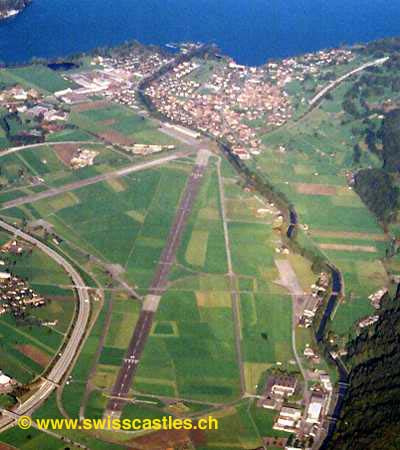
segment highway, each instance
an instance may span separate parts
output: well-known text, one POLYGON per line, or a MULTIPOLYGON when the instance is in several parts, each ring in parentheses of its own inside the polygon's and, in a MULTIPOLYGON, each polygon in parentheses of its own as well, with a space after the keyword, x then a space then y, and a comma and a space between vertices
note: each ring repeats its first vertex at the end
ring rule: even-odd
POLYGON ((125 357, 112 390, 111 398, 107 405, 105 416, 116 418, 120 416, 125 400, 128 395, 148 337, 152 327, 154 316, 157 311, 161 297, 167 287, 168 277, 175 260, 177 250, 189 216, 201 185, 210 154, 208 150, 200 150, 197 157, 196 163, 187 184, 176 214, 175 220, 168 237, 166 245, 162 253, 154 276, 145 300, 125 357))
POLYGON ((190 153, 187 152, 178 152, 168 156, 139 164, 131 165, 125 168, 99 175, 83 180, 76 181, 57 188, 50 188, 49 190, 35 194, 22 197, 4 203, 0 209, 4 210, 32 203, 64 193, 79 189, 91 185, 111 179, 126 176, 132 173, 152 168, 186 156, 190 153))
MULTIPOLYGON (((28 399, 16 407, 11 410, 15 415, 29 415, 45 401, 56 388, 61 381, 76 356, 85 333, 88 324, 90 313, 90 301, 87 289, 84 288, 85 284, 79 273, 75 270, 69 262, 52 249, 35 238, 1 220, 0 221, 0 228, 7 231, 24 240, 30 243, 45 253, 64 269, 70 276, 77 292, 79 304, 77 317, 69 339, 62 351, 62 353, 57 360, 37 391, 28 399)), ((0 419, 0 431, 16 421, 13 417, 3 415, 0 419)))

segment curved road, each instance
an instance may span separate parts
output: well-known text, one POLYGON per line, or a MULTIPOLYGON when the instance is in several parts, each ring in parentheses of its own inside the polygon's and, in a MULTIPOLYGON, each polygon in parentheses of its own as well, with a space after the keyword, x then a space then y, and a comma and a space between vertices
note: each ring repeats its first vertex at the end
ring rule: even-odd
POLYGON ((15 147, 10 148, 0 153, 0 157, 6 156, 10 154, 28 149, 37 148, 45 146, 53 146, 75 144, 79 145, 80 144, 98 144, 102 142, 90 141, 64 141, 62 142, 46 142, 34 144, 15 147))
MULTIPOLYGON (((60 356, 57 360, 50 372, 37 391, 27 400, 13 409, 13 413, 17 415, 30 415, 46 399, 50 396, 62 379, 75 358, 88 324, 90 313, 90 301, 88 293, 83 280, 79 274, 67 260, 49 247, 30 235, 1 220, 0 221, 0 228, 5 230, 19 237, 32 244, 46 254, 61 266, 70 276, 76 289, 78 295, 79 305, 78 316, 69 339, 60 356)), ((15 419, 8 416, 4 416, 0 418, 0 431, 14 424, 15 419)))
POLYGON ((385 64, 390 58, 385 56, 384 58, 380 58, 375 60, 371 62, 366 63, 359 67, 349 72, 337 79, 333 81, 324 88, 309 101, 309 105, 312 109, 326 94, 348 78, 370 67, 381 65, 385 64))

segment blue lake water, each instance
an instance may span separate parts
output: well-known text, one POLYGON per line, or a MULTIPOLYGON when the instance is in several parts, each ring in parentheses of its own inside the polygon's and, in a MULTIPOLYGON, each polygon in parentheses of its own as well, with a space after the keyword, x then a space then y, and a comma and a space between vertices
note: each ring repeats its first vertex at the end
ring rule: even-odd
POLYGON ((7 62, 19 62, 28 60, 34 56, 53 57, 89 50, 97 46, 114 45, 130 39, 138 39, 141 43, 163 45, 172 41, 197 41, 217 43, 224 53, 231 55, 239 62, 251 65, 263 64, 268 58, 283 57, 347 43, 363 42, 400 33, 400 0, 34 0, 32 5, 16 18, 0 23, 0 60, 7 62))

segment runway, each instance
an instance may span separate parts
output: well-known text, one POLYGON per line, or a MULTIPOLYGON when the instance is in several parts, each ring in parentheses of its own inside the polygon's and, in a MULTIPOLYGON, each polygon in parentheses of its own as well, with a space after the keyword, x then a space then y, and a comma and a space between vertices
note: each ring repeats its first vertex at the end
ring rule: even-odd
POLYGON ((196 164, 188 181, 176 215, 174 223, 170 231, 165 248, 162 253, 152 282, 149 289, 149 292, 144 301, 142 310, 129 345, 128 350, 112 390, 112 397, 109 401, 104 415, 114 418, 118 418, 121 414, 123 406, 128 395, 148 337, 152 327, 154 316, 156 314, 162 294, 165 292, 170 272, 175 260, 177 250, 190 213, 200 188, 203 177, 207 166, 210 153, 206 150, 200 150, 197 157, 196 164))

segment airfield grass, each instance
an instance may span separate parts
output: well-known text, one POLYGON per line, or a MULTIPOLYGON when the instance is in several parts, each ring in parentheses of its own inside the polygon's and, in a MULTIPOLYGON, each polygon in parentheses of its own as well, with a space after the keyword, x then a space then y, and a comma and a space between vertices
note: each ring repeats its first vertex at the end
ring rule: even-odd
POLYGON ((214 165, 211 165, 207 172, 195 203, 187 226, 183 235, 182 242, 177 255, 178 261, 183 267, 203 273, 226 273, 227 269, 226 254, 224 240, 222 218, 221 216, 218 192, 218 181, 214 165))
POLYGON ((234 346, 232 315, 230 305, 210 307, 199 306, 195 292, 184 292, 175 291, 166 293, 161 302, 157 317, 158 322, 174 322, 177 331, 174 335, 152 334, 147 343, 138 371, 135 389, 144 393, 153 393, 153 378, 155 386, 162 384, 167 386, 174 387, 175 395, 195 399, 209 401, 227 401, 234 398, 238 395, 238 371, 234 346), (147 380, 142 384, 140 380, 147 380))
POLYGON ((251 363, 277 364, 275 362, 281 362, 285 363, 293 357, 289 343, 291 338, 291 317, 292 303, 290 297, 286 295, 246 294, 241 293, 241 299, 243 346, 245 361, 251 363))
POLYGON ((55 187, 81 180, 100 174, 112 171, 131 163, 131 162, 124 154, 117 152, 101 144, 88 144, 83 148, 94 150, 99 153, 96 157, 93 166, 88 167, 78 170, 74 170, 62 162, 57 155, 54 147, 49 144, 40 147, 28 148, 22 151, 1 157, 0 154, 1 169, 0 182, 3 186, 3 192, 1 196, 1 201, 8 201, 21 196, 48 189, 48 187, 55 187), (30 178, 34 176, 42 178, 42 180, 46 184, 31 186, 30 178), (17 186, 21 189, 16 190, 17 186))
POLYGON ((102 419, 103 415, 107 402, 107 398, 102 392, 98 391, 92 391, 89 397, 85 412, 85 416, 89 418, 98 419, 102 419))
MULTIPOLYGON (((136 300, 128 299, 114 299, 111 323, 109 333, 107 334, 105 344, 109 347, 117 350, 119 349, 126 350, 130 341, 135 325, 139 316, 140 306, 136 300)), ((110 363, 106 360, 103 360, 105 364, 110 363)))
MULTIPOLYGON (((159 169, 144 171, 124 178, 125 191, 117 192, 108 183, 104 182, 82 188, 71 193, 61 194, 49 200, 38 201, 31 206, 43 218, 54 225, 55 231, 65 238, 86 251, 110 263, 119 264, 126 269, 126 279, 146 288, 151 280, 153 272, 162 250, 175 214, 175 210, 187 178, 186 170, 165 167, 159 169), (136 218, 140 217, 139 222, 131 212, 137 212, 136 218)), ((10 209, 7 214, 15 214, 10 209)))
MULTIPOLYGON (((178 253, 179 269, 175 268, 169 290, 162 299, 157 316, 157 324, 163 324, 161 331, 168 328, 169 333, 157 333, 159 325, 152 332, 139 368, 135 389, 147 393, 161 392, 160 387, 171 394, 207 401, 228 401, 238 393, 238 369, 234 344, 234 325, 232 321, 231 299, 228 280, 224 274, 227 270, 220 205, 218 180, 212 165, 198 197, 178 253), (208 265, 206 260, 210 233, 218 225, 221 260, 217 267, 208 265), (230 392, 225 389, 229 386, 237 386, 230 392), (199 355, 197 361, 193 361, 193 354, 199 355), (184 314, 185 320, 180 319, 180 314, 184 314), (180 312, 171 315, 173 309, 180 312), (186 343, 185 347, 180 349, 181 343, 186 343), (153 376, 154 384, 150 383, 153 376)), ((254 197, 244 195, 241 189, 234 187, 228 191, 227 200, 253 204, 245 212, 234 215, 228 225, 234 269, 238 277, 238 287, 250 292, 241 293, 240 300, 241 342, 247 383, 250 390, 254 390, 265 370, 278 362, 286 363, 292 359, 291 342, 291 323, 292 309, 291 300, 283 289, 273 282, 279 278, 274 262, 274 240, 279 238, 274 233, 268 220, 253 223, 254 213, 254 197)))
POLYGON ((278 432, 272 429, 273 422, 276 415, 275 411, 267 411, 263 409, 256 408, 252 401, 243 401, 236 406, 227 408, 214 414, 213 417, 217 418, 219 422, 218 430, 210 430, 206 431, 207 445, 199 448, 206 450, 214 448, 223 449, 230 449, 257 448, 262 445, 262 436, 288 437, 288 433, 278 432))

